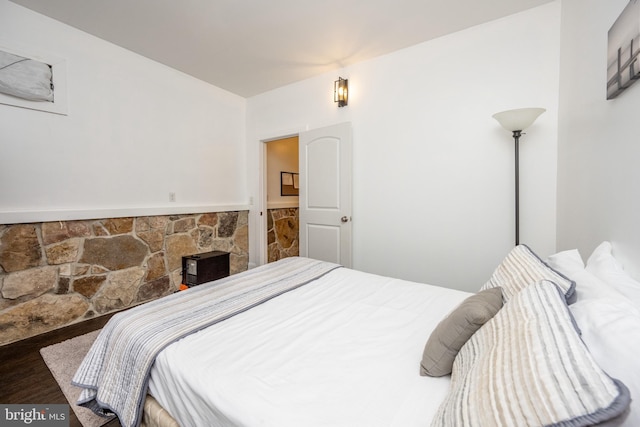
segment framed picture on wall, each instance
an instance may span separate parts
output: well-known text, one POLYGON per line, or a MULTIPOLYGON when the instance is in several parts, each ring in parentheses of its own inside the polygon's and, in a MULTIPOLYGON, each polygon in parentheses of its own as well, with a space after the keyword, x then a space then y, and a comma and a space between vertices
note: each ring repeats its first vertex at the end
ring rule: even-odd
POLYGON ((629 3, 622 12, 608 32, 607 75, 607 99, 613 99, 630 86, 637 80, 640 79, 640 65, 638 55, 640 51, 640 0, 630 0, 629 3))
POLYGON ((281 182, 281 196, 299 196, 299 174, 294 172, 280 172, 281 182))
POLYGON ((34 51, 0 40, 0 104, 7 105, 65 115, 67 114, 67 88, 65 60, 48 54, 35 53, 34 51))

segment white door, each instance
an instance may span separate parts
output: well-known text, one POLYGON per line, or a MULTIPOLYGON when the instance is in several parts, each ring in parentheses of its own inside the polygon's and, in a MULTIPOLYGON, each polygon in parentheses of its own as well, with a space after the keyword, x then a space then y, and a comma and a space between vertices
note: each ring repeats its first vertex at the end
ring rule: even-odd
POLYGON ((300 255, 312 258, 341 264, 346 267, 352 267, 352 225, 351 156, 352 150, 351 123, 343 123, 323 128, 304 132, 299 135, 299 167, 300 189, 299 195, 300 245, 300 255))

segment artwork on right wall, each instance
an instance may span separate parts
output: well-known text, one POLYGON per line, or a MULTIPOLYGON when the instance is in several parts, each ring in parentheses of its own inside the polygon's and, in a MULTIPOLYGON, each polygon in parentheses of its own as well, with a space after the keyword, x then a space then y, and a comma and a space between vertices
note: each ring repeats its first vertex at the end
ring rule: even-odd
POLYGON ((640 0, 630 0, 628 4, 617 19, 610 29, 608 33, 607 72, 607 99, 613 99, 640 78, 640 66, 638 55, 640 51, 640 0))

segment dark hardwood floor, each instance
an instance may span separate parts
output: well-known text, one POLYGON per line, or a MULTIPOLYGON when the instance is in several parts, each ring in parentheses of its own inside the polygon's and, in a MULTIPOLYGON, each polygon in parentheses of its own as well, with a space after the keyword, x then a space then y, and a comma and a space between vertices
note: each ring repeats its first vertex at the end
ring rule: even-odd
MULTIPOLYGON (((6 345, 0 347, 0 404, 19 404, 23 403, 36 404, 68 404, 67 400, 43 360, 39 352, 41 348, 99 329, 106 323, 111 316, 105 315, 30 338, 6 345)), ((70 427, 82 427, 71 408, 70 407, 70 427)), ((120 427, 119 420, 115 419, 105 425, 109 427, 120 427)))

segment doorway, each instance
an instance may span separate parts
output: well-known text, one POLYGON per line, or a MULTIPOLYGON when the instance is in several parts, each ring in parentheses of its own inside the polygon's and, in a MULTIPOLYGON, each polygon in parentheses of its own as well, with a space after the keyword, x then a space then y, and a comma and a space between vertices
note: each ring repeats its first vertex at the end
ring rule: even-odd
POLYGON ((312 258, 335 263, 351 268, 352 264, 352 140, 351 123, 345 122, 338 124, 306 131, 299 134, 300 156, 299 160, 301 189, 299 209, 300 221, 300 255, 312 258))
POLYGON ((337 263, 351 268, 352 260, 352 172, 351 167, 352 147, 351 124, 346 122, 321 128, 300 131, 272 139, 262 139, 261 179, 259 247, 260 264, 295 255, 337 263), (289 140, 289 151, 282 150, 270 159, 268 150, 276 148, 281 140, 289 140), (287 193, 299 184, 299 195, 280 196, 281 193, 287 193), (285 151, 290 163, 281 164, 285 151), (284 237, 284 245, 278 243, 279 237, 284 237), (273 250, 268 255, 268 247, 273 250), (271 210, 280 210, 276 214, 271 210), (298 157, 294 156, 297 149, 298 157))
POLYGON ((273 262, 283 258, 299 255, 299 137, 295 135, 289 137, 267 141, 265 149, 266 159, 266 224, 267 262, 273 262))

